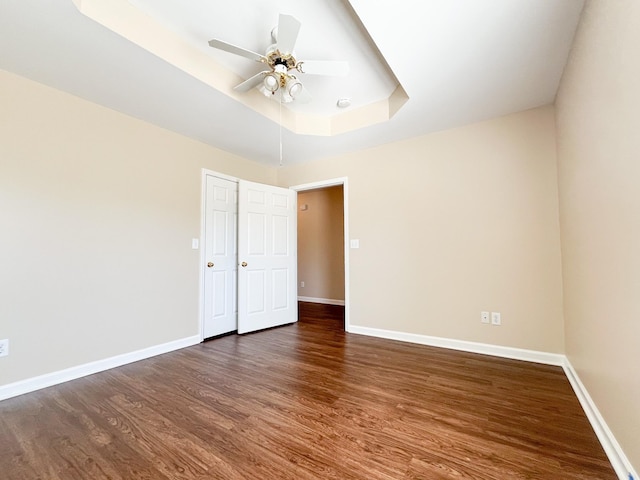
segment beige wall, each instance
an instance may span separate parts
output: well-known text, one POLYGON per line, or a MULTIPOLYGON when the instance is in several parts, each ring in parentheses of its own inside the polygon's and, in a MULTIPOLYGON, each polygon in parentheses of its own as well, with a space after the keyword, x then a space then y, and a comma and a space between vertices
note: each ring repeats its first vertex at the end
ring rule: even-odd
MULTIPOLYGON (((2 359, 0 385, 198 334, 198 252, 190 248, 191 238, 199 236, 201 167, 252 180, 275 184, 276 172, 183 137, 7 73, 1 73, 0 88, 11 93, 3 104, 0 146, 0 221, 7 234, 0 237, 1 282, 0 338, 11 339, 11 356, 2 359)), ((356 325, 559 353, 563 351, 563 333, 553 108, 547 107, 301 166, 287 167, 278 171, 280 185, 294 185, 344 176, 349 177, 351 237, 360 239, 361 249, 351 251, 351 324, 356 325), (480 310, 501 311, 504 320, 501 328, 480 324, 480 310)))
POLYGON ((559 172, 567 355, 627 456, 636 467, 640 466, 640 138, 640 5, 637 0, 601 0, 588 2, 557 100, 559 172))
POLYGON ((275 183, 276 170, 267 168, 0 70, 0 230, 0 338, 10 339, 10 355, 0 359, 0 385, 198 334, 199 251, 191 250, 191 239, 200 236, 201 168, 207 168, 255 181, 275 183))
POLYGON ((11 340, 11 355, 0 360, 0 385, 21 380, 198 334, 198 286, 199 252, 190 248, 191 238, 199 237, 201 172, 202 167, 254 181, 292 185, 344 176, 349 176, 351 237, 361 239, 361 249, 351 251, 351 324, 552 352, 563 352, 563 338, 553 109, 543 108, 319 162, 275 171, 6 72, 0 72, 0 88, 7 93, 0 114, 0 220, 4 234, 0 238, 0 293, 0 337, 11 340), (479 323, 480 310, 502 311, 503 327, 491 327, 479 323))
POLYGON ((298 192, 298 296, 344 301, 344 228, 343 186, 338 186, 298 192), (301 287, 300 282, 305 282, 305 286, 301 287), (306 210, 301 209, 306 204, 306 210))
POLYGON ((360 249, 350 251, 350 324, 355 325, 558 353, 564 352, 564 344, 554 111, 550 106, 485 122, 299 166, 285 167, 279 171, 278 180, 282 186, 294 185, 348 176, 350 237, 360 239, 360 249), (480 312, 484 310, 501 311, 503 326, 497 327, 480 324, 480 312))

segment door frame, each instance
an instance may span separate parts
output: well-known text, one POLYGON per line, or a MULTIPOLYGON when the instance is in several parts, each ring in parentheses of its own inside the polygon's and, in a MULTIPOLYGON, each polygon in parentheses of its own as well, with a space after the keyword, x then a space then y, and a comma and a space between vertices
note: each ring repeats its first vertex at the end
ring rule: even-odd
POLYGON ((342 185, 343 189, 343 211, 344 251, 344 281, 345 289, 344 293, 345 297, 345 331, 350 333, 350 299, 349 266, 349 245, 350 247, 349 234, 348 183, 348 177, 340 177, 332 179, 288 187, 297 192, 309 190, 319 189, 342 185))
POLYGON ((240 179, 236 177, 231 176, 203 168, 201 172, 201 205, 200 218, 201 222, 200 226, 199 247, 200 252, 199 259, 199 280, 198 331, 200 342, 204 342, 204 320, 205 310, 204 306, 205 294, 205 271, 206 251, 205 247, 206 225, 206 183, 207 176, 211 176, 238 183, 240 179))
MULTIPOLYGON (((297 192, 343 185, 343 203, 344 257, 345 311, 345 331, 350 333, 350 315, 349 248, 350 244, 349 239, 348 177, 340 177, 336 178, 288 187, 297 192)), ((199 267, 198 330, 201 343, 204 339, 204 283, 206 252, 204 247, 206 228, 205 229, 206 211, 206 178, 208 175, 239 183, 240 178, 224 174, 211 170, 203 168, 201 172, 201 199, 199 249, 200 250, 199 261, 199 267)))

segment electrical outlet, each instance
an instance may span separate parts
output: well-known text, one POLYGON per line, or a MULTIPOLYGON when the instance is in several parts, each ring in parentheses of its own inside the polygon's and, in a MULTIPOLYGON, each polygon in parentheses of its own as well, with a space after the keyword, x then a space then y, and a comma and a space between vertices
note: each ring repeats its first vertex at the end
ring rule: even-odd
POLYGON ((482 311, 481 314, 481 322, 485 324, 489 324, 490 322, 490 312, 486 311, 482 311))
POLYGON ((501 314, 498 312, 491 312, 491 324, 494 325, 498 326, 501 325, 501 314))
POLYGON ((9 355, 9 340, 7 339, 3 339, 5 340, 0 340, 0 357, 9 355))
POLYGON ((301 288, 304 288, 305 287, 305 283, 306 282, 302 281, 300 283, 301 288))

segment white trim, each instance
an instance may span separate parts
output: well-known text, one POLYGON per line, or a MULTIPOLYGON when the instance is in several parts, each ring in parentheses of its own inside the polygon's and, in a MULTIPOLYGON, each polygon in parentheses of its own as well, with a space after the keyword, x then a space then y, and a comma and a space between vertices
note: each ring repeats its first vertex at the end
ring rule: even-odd
POLYGON ((0 386, 0 400, 6 399, 90 375, 173 351, 200 343, 200 335, 193 336, 150 347, 140 350, 77 366, 5 385, 0 386))
POLYGON ((493 345, 438 337, 372 328, 356 326, 352 325, 348 331, 352 333, 418 344, 481 354, 558 366, 563 366, 565 361, 565 356, 561 354, 556 354, 538 351, 493 345))
POLYGON ((345 298, 344 303, 345 309, 344 313, 345 325, 345 331, 350 332, 350 271, 349 267, 350 263, 349 220, 349 199, 348 176, 331 179, 288 187, 298 192, 302 191, 342 185, 343 187, 344 235, 344 292, 345 298))
POLYGON ((631 474, 635 480, 640 479, 639 477, 606 423, 588 392, 568 358, 565 357, 563 368, 568 379, 606 454, 620 480, 628 480, 631 474))
POLYGON ((204 279, 205 271, 203 267, 205 261, 206 247, 205 243, 206 223, 206 181, 209 170, 202 169, 201 176, 201 190, 200 223, 200 238, 199 243, 200 247, 199 258, 199 266, 198 270, 199 274, 199 290, 198 317, 198 329, 200 341, 204 341, 204 320, 205 310, 204 306, 205 296, 204 288, 205 284, 204 279))
POLYGON ((340 177, 338 178, 330 179, 323 181, 309 183, 288 187, 291 189, 298 191, 303 191, 317 189, 328 188, 328 187, 344 185, 348 178, 346 177, 340 177))
POLYGON ((345 301, 345 308, 344 312, 345 322, 345 331, 349 331, 350 327, 350 238, 349 227, 350 223, 349 216, 349 193, 348 178, 344 176, 343 181, 344 227, 344 245, 345 277, 344 281, 345 289, 344 293, 345 301))
POLYGON ((332 305, 345 306, 345 300, 334 299, 318 298, 314 297, 298 296, 298 301, 316 303, 323 304, 332 305))
POLYGON ((211 170, 203 168, 202 171, 204 176, 205 175, 209 175, 226 180, 234 182, 238 182, 240 179, 237 177, 224 174, 211 170))

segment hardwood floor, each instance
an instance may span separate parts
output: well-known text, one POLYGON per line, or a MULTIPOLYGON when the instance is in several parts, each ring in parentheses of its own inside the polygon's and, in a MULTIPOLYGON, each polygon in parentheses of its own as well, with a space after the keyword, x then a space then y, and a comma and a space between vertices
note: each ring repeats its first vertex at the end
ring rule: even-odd
POLYGON ((346 334, 340 308, 301 303, 299 324, 242 336, 230 336, 22 396, 0 402, 0 477, 5 480, 67 479, 296 479, 494 479, 617 479, 568 382, 560 368, 346 334))

